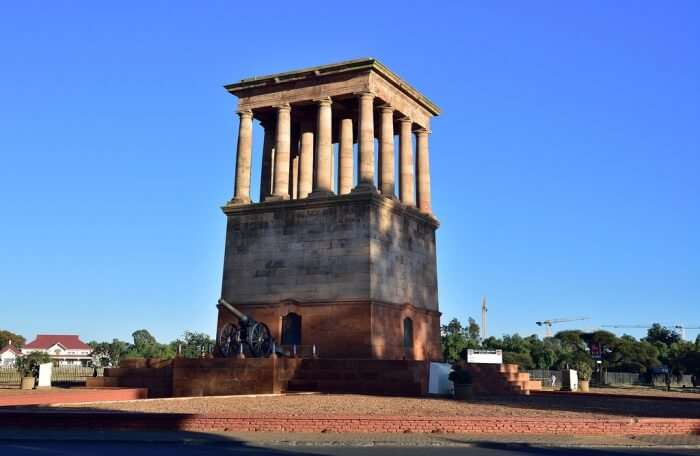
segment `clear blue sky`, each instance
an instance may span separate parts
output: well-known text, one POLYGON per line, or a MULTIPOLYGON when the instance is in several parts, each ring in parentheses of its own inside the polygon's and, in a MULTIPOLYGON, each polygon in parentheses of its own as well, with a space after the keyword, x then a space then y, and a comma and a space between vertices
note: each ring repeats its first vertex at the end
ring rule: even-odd
POLYGON ((86 339, 130 338, 131 331, 146 327, 161 341, 173 339, 187 329, 214 333, 223 257, 225 218, 219 208, 232 194, 236 131, 235 100, 221 86, 246 77, 366 56, 377 57, 444 109, 433 125, 431 151, 434 210, 443 223, 438 233, 440 304, 444 319, 479 317, 480 297, 488 295, 490 334, 542 332, 533 324, 537 319, 583 315, 593 317, 581 327, 654 322, 700 324, 700 2, 679 0, 671 2, 608 1, 382 2, 190 2, 5 2, 0 17, 0 327, 32 337, 39 332, 79 333, 86 339))

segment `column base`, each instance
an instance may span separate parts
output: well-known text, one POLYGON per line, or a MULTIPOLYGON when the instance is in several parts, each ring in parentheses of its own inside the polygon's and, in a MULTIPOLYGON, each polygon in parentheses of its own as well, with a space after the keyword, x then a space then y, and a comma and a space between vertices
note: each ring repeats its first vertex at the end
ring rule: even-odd
POLYGON ((360 183, 353 189, 352 189, 351 193, 374 193, 378 194, 379 192, 376 186, 372 183, 360 183))
POLYGON ((235 197, 228 202, 227 205, 244 205, 251 204, 252 200, 248 197, 235 197))
POLYGON ((323 190, 315 190, 308 194, 307 198, 312 198, 310 199, 319 198, 324 198, 336 196, 334 192, 333 191, 323 190))
POLYGON ((285 201, 290 199, 290 195, 270 195, 266 197, 264 201, 266 202, 271 201, 285 201))

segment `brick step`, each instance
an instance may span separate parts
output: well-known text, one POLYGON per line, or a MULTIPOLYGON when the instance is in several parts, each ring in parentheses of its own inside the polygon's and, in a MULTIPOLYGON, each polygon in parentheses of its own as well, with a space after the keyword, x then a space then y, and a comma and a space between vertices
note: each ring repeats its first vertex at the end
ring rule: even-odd
POLYGON ((489 394, 516 394, 529 395, 531 390, 541 390, 541 382, 531 380, 528 373, 519 372, 519 366, 515 364, 466 364, 464 367, 471 373, 474 379, 474 390, 476 393, 489 394))

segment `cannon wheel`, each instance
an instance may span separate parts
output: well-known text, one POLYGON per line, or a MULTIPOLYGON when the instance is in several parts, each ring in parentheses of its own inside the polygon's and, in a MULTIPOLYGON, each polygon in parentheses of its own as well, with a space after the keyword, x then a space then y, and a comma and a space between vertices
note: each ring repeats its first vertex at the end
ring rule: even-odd
POLYGON ((266 357, 271 354, 272 346, 271 342, 272 340, 269 328, 264 323, 256 322, 248 332, 248 345, 252 355, 255 357, 266 357))
POLYGON ((231 323, 227 323, 220 331, 218 343, 221 353, 226 357, 232 357, 237 355, 240 349, 239 330, 237 326, 231 323))

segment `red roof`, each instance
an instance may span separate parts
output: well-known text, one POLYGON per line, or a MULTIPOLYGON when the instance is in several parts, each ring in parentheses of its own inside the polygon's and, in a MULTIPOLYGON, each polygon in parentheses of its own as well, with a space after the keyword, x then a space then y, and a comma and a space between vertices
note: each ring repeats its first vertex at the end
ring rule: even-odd
POLYGON ((39 334, 35 340, 23 346, 24 349, 47 349, 59 342, 65 349, 90 349, 91 347, 80 340, 78 335, 49 335, 39 334))
POLYGON ((18 349, 11 345, 8 345, 1 349, 0 350, 0 354, 4 353, 8 351, 12 351, 15 355, 20 355, 21 353, 18 349))

